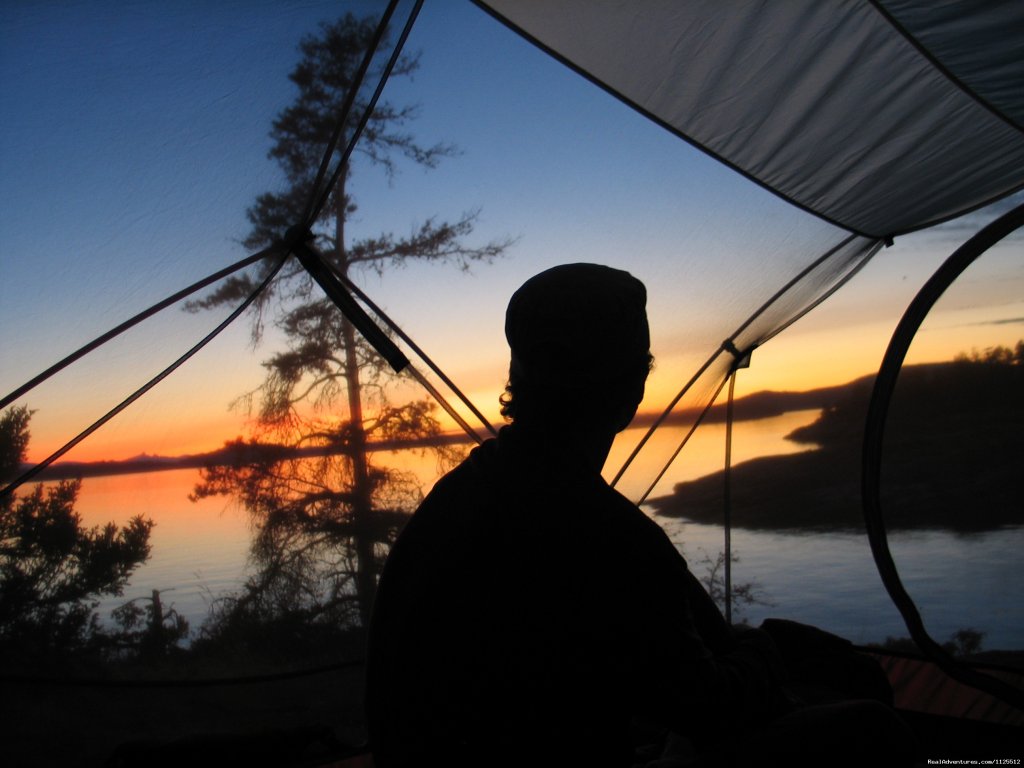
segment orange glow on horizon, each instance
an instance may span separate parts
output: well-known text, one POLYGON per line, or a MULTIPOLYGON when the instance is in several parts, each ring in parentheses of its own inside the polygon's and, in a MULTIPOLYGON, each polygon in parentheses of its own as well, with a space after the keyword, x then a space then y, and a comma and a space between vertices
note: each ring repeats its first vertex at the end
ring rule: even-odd
MULTIPOLYGON (((143 455, 164 456, 179 456, 205 453, 221 448, 225 442, 246 434, 246 420, 234 414, 226 413, 186 423, 169 416, 157 424, 126 426, 109 423, 74 447, 58 461, 90 462, 103 461, 122 461, 143 455)), ((32 435, 27 458, 28 462, 38 462, 43 460, 74 436, 61 433, 52 427, 40 431, 33 423, 30 427, 32 435)))
MULTIPOLYGON (((209 452, 221 448, 227 440, 251 436, 251 418, 247 413, 227 408, 226 383, 217 381, 217 397, 199 395, 180 386, 170 399, 155 397, 138 402, 66 454, 62 460, 85 462, 128 459, 144 454, 170 457, 209 452)), ((753 353, 751 367, 737 373, 737 398, 763 390, 800 391, 846 383, 877 371, 895 325, 895 320, 837 326, 803 321, 753 353)), ((948 361, 958 354, 997 345, 1012 347, 1024 334, 1019 323, 991 323, 991 309, 963 309, 937 314, 918 334, 907 358, 907 364, 948 361)), ((659 414, 678 392, 695 365, 691 358, 660 353, 640 410, 641 414, 659 414)), ((73 413, 66 405, 48 412, 40 407, 32 421, 29 461, 40 461, 69 440, 82 425, 67 426, 73 413)), ((504 386, 504 371, 495 369, 493 385, 483 380, 478 361, 468 354, 464 364, 475 386, 466 393, 492 424, 502 426, 498 400, 504 386)), ((404 384, 393 392, 393 402, 429 397, 417 387, 404 384)), ((462 430, 440 406, 433 412, 445 433, 457 434, 462 430)), ((459 413, 482 435, 485 429, 455 397, 442 390, 459 413)), ((458 366, 449 373, 457 383, 461 380, 458 366)))

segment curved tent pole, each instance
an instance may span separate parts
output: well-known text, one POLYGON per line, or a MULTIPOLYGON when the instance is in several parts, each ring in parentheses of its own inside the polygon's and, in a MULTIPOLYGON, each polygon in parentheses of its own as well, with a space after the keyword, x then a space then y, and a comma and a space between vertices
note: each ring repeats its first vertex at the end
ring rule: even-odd
POLYGON ((867 414, 862 457, 862 495, 864 518, 872 553, 881 578, 917 646, 953 679, 988 693, 1020 709, 1024 709, 1024 691, 988 675, 981 673, 958 661, 929 636, 915 604, 903 585, 888 545, 880 498, 880 477, 883 436, 888 408, 907 352, 920 326, 935 303, 964 270, 991 247, 1024 225, 1024 203, 1013 209, 982 229, 956 250, 925 284, 909 306, 893 334, 876 378, 867 414))

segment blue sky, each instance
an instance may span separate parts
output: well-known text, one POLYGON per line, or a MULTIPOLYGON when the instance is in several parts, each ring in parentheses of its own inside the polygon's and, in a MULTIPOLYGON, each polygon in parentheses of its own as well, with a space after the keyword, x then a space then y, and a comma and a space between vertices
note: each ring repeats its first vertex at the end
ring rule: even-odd
MULTIPOLYGON (((362 276, 364 286, 479 402, 491 410, 506 366, 501 323, 505 300, 518 284, 543 267, 565 261, 596 261, 630 269, 648 283, 660 396, 674 388, 760 300, 844 233, 786 205, 648 122, 526 43, 468 2, 427 2, 408 45, 423 54, 416 77, 389 84, 387 99, 422 105, 413 130, 426 143, 451 140, 462 150, 434 172, 407 166, 390 182, 374 169, 356 165, 352 189, 361 207, 348 228, 353 236, 408 232, 428 217, 452 218, 479 208, 478 240, 516 238, 506 258, 464 274, 436 265, 362 276)), ((286 76, 297 59, 296 41, 337 12, 338 3, 237 2, 6 3, 0 15, 0 249, 1 388, 6 392, 70 350, 165 295, 244 256, 245 210, 257 194, 279 185, 278 170, 266 157, 270 122, 295 94, 286 76)), ((953 224, 935 233, 910 237, 884 252, 847 289, 760 353, 749 387, 836 383, 873 367, 903 306, 961 235, 953 224)), ((97 416, 211 328, 216 318, 170 310, 136 334, 71 370, 30 398, 39 435, 62 433, 97 416)), ((165 413, 191 413, 192 428, 163 426, 168 451, 187 433, 235 430, 240 418, 226 409, 231 399, 258 383, 265 349, 251 351, 244 321, 105 434, 136 434, 139 420, 162 425, 165 413)), ((1004 319, 1024 316, 1018 239, 966 302, 1004 319)), ((1003 326, 1000 340, 1021 330, 1003 326)))

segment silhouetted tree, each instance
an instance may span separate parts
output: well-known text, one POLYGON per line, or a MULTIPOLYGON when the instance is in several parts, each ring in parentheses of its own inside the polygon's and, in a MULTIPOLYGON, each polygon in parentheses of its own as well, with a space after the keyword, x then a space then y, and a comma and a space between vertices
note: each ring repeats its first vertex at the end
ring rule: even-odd
MULTIPOLYGON (((969 657, 982 651, 984 638, 987 632, 977 630, 971 626, 959 629, 952 633, 946 642, 941 643, 942 648, 952 656, 961 657, 969 657)), ((868 647, 877 647, 887 650, 916 654, 921 653, 915 641, 909 637, 903 637, 887 636, 883 643, 869 643, 868 647)))
POLYGON ((159 590, 153 589, 150 596, 135 598, 124 603, 111 613, 120 630, 112 634, 111 643, 113 647, 122 649, 146 662, 158 661, 189 635, 189 622, 178 613, 173 606, 165 606, 159 590))
MULTIPOLYGON (((228 602, 227 613, 275 616, 290 614, 309 620, 328 614, 331 621, 366 622, 382 558, 402 516, 418 499, 418 489, 409 477, 373 463, 368 448, 372 440, 430 437, 440 430, 426 401, 394 406, 387 398, 392 378, 384 363, 333 304, 321 296, 308 275, 296 266, 273 286, 275 324, 284 336, 285 348, 264 362, 267 372, 263 384, 244 398, 259 417, 253 444, 272 442, 294 448, 320 447, 324 454, 315 459, 274 459, 261 455, 240 466, 206 468, 193 497, 234 494, 251 512, 257 525, 253 554, 260 568, 243 593, 228 602)), ((301 60, 289 76, 299 90, 296 100, 276 117, 270 134, 274 143, 269 155, 283 169, 284 189, 260 195, 247 214, 253 228, 243 243, 252 250, 271 244, 300 219, 321 158, 377 24, 375 18, 359 19, 349 14, 300 42, 301 60)), ((345 277, 360 269, 378 272, 413 261, 449 263, 462 267, 502 254, 509 242, 467 245, 477 214, 472 211, 451 222, 428 219, 406 238, 387 233, 356 240, 347 237, 346 223, 357 207, 348 190, 352 167, 346 167, 312 230, 319 248, 337 272, 345 277)), ((430 169, 456 151, 448 144, 423 145, 407 129, 418 113, 416 105, 396 106, 383 100, 375 107, 356 150, 366 169, 376 168, 393 178, 402 160, 430 169)), ((197 306, 210 306, 248 294, 255 282, 237 278, 197 306)), ((390 77, 409 77, 418 67, 416 56, 403 56, 390 77)), ((344 134, 349 135, 366 105, 358 94, 344 134)), ((253 335, 259 338, 270 298, 265 298, 253 335)))
MULTIPOLYGON (((724 551, 719 551, 713 560, 707 551, 701 548, 702 558, 699 562, 705 569, 704 576, 701 580, 709 595, 724 614, 726 610, 726 591, 724 567, 726 555, 724 551)), ((738 619, 738 623, 745 623, 747 619, 741 618, 744 609, 752 605, 770 606, 774 605, 764 594, 761 584, 755 580, 732 584, 729 597, 731 614, 734 619, 738 619)), ((735 564, 740 562, 739 554, 733 550, 730 561, 735 564)))
MULTIPOLYGON (((41 483, 24 495, 13 494, 0 498, 0 653, 9 663, 25 656, 40 658, 52 653, 79 650, 103 640, 96 611, 101 597, 121 595, 133 571, 149 557, 152 522, 137 515, 121 528, 111 523, 101 527, 84 528, 79 514, 74 509, 81 481, 62 481, 45 489, 41 483)), ((0 415, 0 481, 10 481, 24 459, 30 436, 28 426, 32 413, 25 407, 15 407, 0 415)))
POLYGON ((1001 365, 1019 365, 1024 364, 1024 340, 1018 340, 1013 349, 999 345, 987 348, 981 352, 975 349, 970 354, 962 352, 955 356, 954 361, 958 363, 967 363, 1001 365))

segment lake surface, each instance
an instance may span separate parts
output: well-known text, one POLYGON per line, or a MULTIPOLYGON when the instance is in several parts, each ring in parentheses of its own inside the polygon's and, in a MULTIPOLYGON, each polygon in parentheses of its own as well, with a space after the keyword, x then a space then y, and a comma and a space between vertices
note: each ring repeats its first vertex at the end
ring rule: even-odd
MULTIPOLYGON (((222 497, 192 502, 187 497, 199 477, 196 469, 92 478, 84 480, 78 508, 86 524, 123 523, 137 513, 155 520, 151 559, 136 571, 123 597, 105 600, 101 607, 103 617, 127 599, 148 597, 154 589, 198 630, 213 600, 238 587, 248 572, 247 557, 251 532, 248 514, 230 499, 222 497)), ((733 583, 756 582, 759 594, 772 605, 752 605, 738 614, 755 624, 772 615, 812 623, 862 644, 908 634, 878 575, 864 534, 844 532, 808 533, 733 530, 731 544, 740 561, 733 567, 733 583)), ((890 533, 890 545, 907 589, 920 608, 931 635, 941 642, 963 626, 985 631, 984 649, 1024 649, 1024 603, 1020 597, 1024 527, 968 534, 934 531, 890 533)), ((785 440, 783 435, 818 416, 815 410, 735 425, 733 461, 808 449, 785 440)), ((658 494, 670 492, 673 483, 721 470, 725 430, 720 424, 703 426, 659 486, 658 494)), ((706 575, 705 557, 713 559, 723 547, 723 529, 678 519, 656 518, 687 558, 699 579, 706 575)), ((389 452, 376 458, 416 472, 427 490, 436 474, 434 459, 409 452, 389 452)), ((651 466, 630 474, 650 482, 661 468, 651 466)), ((608 465, 616 469, 626 449, 619 446, 608 465)), ((620 442, 626 448, 636 444, 635 431, 620 442)), ((620 489, 635 498, 641 491, 628 487, 620 489)))

